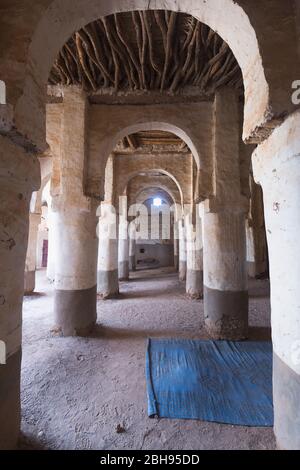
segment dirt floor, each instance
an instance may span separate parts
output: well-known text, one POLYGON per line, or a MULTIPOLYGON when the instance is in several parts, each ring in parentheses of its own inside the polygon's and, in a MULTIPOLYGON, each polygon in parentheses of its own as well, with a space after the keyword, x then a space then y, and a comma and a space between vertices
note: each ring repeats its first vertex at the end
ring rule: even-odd
MULTIPOLYGON (((203 326, 203 302, 187 300, 184 291, 184 283, 178 281, 176 274, 167 269, 135 272, 130 281, 121 284, 121 294, 118 300, 98 301, 98 324, 93 334, 87 338, 61 338, 50 332, 53 325, 53 287, 45 280, 45 271, 38 271, 37 293, 24 299, 24 324, 22 380, 22 426, 21 449, 100 449, 104 450, 123 449, 187 450, 216 449, 272 449, 276 447, 272 428, 251 428, 188 420, 149 419, 147 415, 147 403, 145 377, 145 350, 147 337, 169 337, 206 338, 203 326), (118 433, 118 425, 126 432, 118 433)), ((270 314, 268 281, 250 281, 250 311, 251 339, 268 339, 270 335, 270 314)))

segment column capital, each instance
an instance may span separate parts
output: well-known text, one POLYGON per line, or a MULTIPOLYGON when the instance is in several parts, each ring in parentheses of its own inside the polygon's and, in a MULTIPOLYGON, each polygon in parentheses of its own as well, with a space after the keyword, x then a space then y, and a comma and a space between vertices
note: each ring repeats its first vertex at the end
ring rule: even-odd
POLYGON ((72 195, 66 194, 61 194, 52 197, 51 211, 57 212, 69 210, 71 211, 73 210, 77 212, 79 211, 90 212, 95 212, 99 206, 99 200, 95 198, 88 197, 81 194, 72 195))
POLYGON ((29 217, 30 225, 38 227, 37 226, 40 224, 41 220, 41 213, 30 212, 29 217))
POLYGON ((25 151, 22 147, 15 144, 8 138, 0 135, 0 189, 6 192, 13 192, 21 194, 22 192, 31 193, 38 190, 41 184, 40 167, 39 161, 35 154, 25 151))
POLYGON ((277 127, 268 139, 258 146, 252 155, 253 176, 256 183, 262 186, 267 185, 277 185, 281 179, 280 173, 285 172, 291 172, 289 164, 292 160, 294 164, 298 162, 300 173, 300 111, 299 109, 287 118, 281 126, 277 127))
POLYGON ((223 202, 215 198, 206 199, 203 203, 203 208, 205 213, 214 213, 227 212, 239 214, 248 214, 249 210, 249 203, 250 205, 249 199, 245 196, 241 195, 239 199, 234 201, 228 202, 229 201, 223 202))

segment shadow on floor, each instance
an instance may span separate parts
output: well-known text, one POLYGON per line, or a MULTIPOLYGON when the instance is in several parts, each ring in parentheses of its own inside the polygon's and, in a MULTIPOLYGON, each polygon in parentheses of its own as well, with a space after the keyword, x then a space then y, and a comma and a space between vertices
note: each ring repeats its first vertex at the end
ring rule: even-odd
POLYGON ((47 450, 47 449, 41 442, 36 440, 35 438, 27 436, 23 433, 21 433, 19 438, 18 445, 18 450, 47 450))
POLYGON ((248 339, 252 341, 271 341, 271 328, 269 327, 249 327, 249 337, 248 339))
POLYGON ((134 299, 145 298, 151 298, 156 299, 159 297, 165 297, 165 296, 173 293, 174 289, 170 288, 172 289, 161 289, 149 290, 137 291, 131 290, 133 291, 120 292, 118 297, 114 300, 134 299))
POLYGON ((175 338, 180 337, 198 339, 205 339, 205 336, 201 335, 195 335, 191 332, 187 333, 186 331, 181 333, 177 330, 168 329, 164 330, 160 329, 145 329, 121 328, 107 327, 97 324, 89 336, 91 338, 119 339, 141 338, 156 337, 175 338))
POLYGON ((269 299, 270 297, 270 291, 268 290, 269 291, 255 292, 251 292, 249 289, 249 298, 254 299, 269 299))
MULTIPOLYGON (((159 337, 173 338, 200 339, 210 339, 205 331, 198 333, 189 332, 185 331, 179 332, 178 329, 164 329, 166 330, 158 329, 146 329, 148 328, 141 329, 125 328, 107 327, 97 324, 89 337, 93 338, 118 339, 138 338, 159 337)), ((248 341, 271 341, 271 328, 265 327, 249 327, 249 332, 248 341)))
POLYGON ((174 280, 176 280, 178 273, 173 269, 162 271, 162 269, 155 269, 148 271, 140 270, 133 272, 130 273, 130 279, 126 282, 130 283, 131 281, 136 282, 143 282, 146 280, 153 280, 160 279, 165 277, 169 279, 170 279, 171 275, 174 280))

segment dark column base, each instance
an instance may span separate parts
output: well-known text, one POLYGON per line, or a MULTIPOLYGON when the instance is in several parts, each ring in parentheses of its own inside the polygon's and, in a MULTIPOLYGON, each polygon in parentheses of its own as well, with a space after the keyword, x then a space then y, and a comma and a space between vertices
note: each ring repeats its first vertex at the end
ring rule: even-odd
POLYGON ((181 261, 180 259, 179 264, 179 280, 181 281, 185 281, 186 279, 186 271, 187 271, 186 267, 187 265, 186 261, 181 261))
POLYGON ((32 293, 35 289, 35 271, 25 271, 24 276, 24 291, 25 295, 28 294, 32 293))
POLYGON ((105 299, 114 298, 118 296, 119 292, 119 280, 118 269, 113 271, 98 271, 98 281, 97 288, 98 296, 104 300, 105 299))
POLYGON ((16 448, 19 436, 21 416, 20 395, 21 358, 21 350, 8 359, 6 365, 0 365, 0 450, 11 450, 16 448))
POLYGON ((97 316, 96 308, 97 292, 96 286, 89 289, 65 291, 67 290, 55 290, 54 307, 56 325, 64 336, 84 336, 89 334, 96 322, 97 316))
POLYGON ((121 281, 125 281, 129 280, 129 261, 123 261, 118 263, 118 272, 119 280, 121 281))
POLYGON ((203 271, 187 270, 186 287, 186 292, 189 298, 197 300, 203 297, 203 271))
POLYGON ((235 340, 242 340, 247 338, 248 332, 248 291, 235 292, 227 291, 221 291, 209 288, 204 285, 204 312, 206 328, 208 332, 214 339, 235 340))
POLYGON ((176 271, 178 271, 179 267, 179 257, 178 255, 174 255, 174 266, 176 271))
POLYGON ((136 271, 136 263, 135 256, 130 256, 129 259, 129 267, 130 271, 136 271))
POLYGON ((300 408, 299 404, 300 398, 300 375, 297 374, 274 353, 273 356, 273 391, 274 413, 274 430, 278 447, 279 449, 286 450, 300 450, 300 408))

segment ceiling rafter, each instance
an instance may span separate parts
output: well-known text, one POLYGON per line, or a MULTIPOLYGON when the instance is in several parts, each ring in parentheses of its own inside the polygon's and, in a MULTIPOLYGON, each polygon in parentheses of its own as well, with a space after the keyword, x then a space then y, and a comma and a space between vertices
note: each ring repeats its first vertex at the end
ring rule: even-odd
POLYGON ((115 92, 125 90, 156 90, 174 93, 187 86, 198 87, 201 92, 213 94, 217 88, 226 85, 242 89, 243 83, 241 71, 233 54, 228 45, 214 31, 191 16, 181 13, 148 10, 143 12, 121 13, 101 18, 87 25, 72 36, 62 48, 50 72, 49 83, 53 85, 80 85, 87 91, 92 93, 102 88, 112 88, 115 92))

